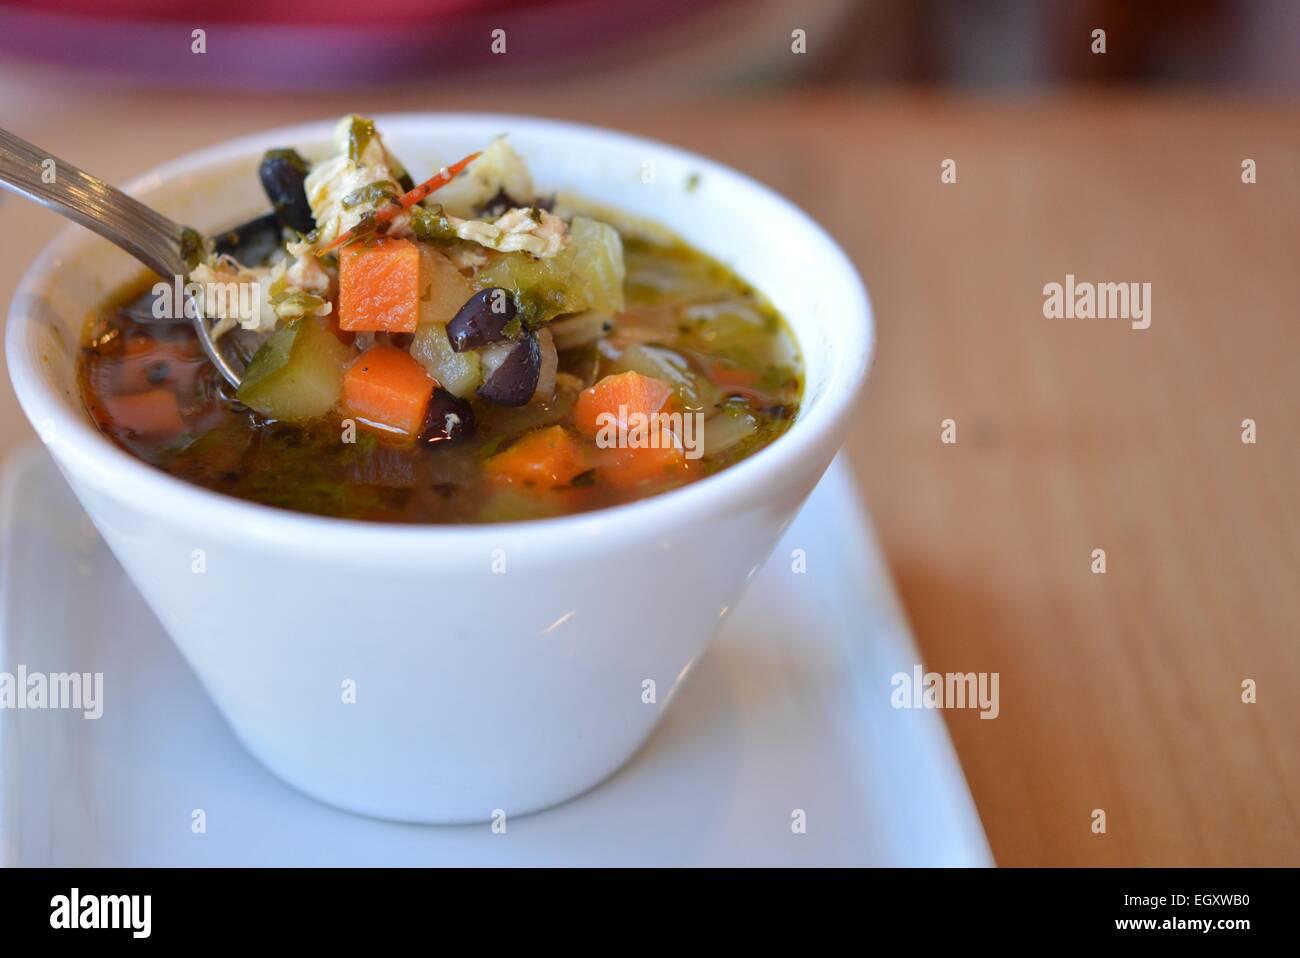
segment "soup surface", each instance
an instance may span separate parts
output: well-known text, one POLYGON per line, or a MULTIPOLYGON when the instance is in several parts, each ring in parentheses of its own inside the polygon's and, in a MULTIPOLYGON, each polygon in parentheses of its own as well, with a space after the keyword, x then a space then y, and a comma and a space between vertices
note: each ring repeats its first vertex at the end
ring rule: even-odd
POLYGON ((290 150, 272 151, 262 165, 262 181, 276 212, 218 238, 191 274, 194 311, 202 310, 223 347, 250 360, 238 391, 207 361, 175 284, 144 279, 106 303, 91 324, 80 360, 83 401, 102 431, 133 455, 181 479, 246 500, 314 514, 389 522, 470 523, 540 518, 620 504, 695 482, 750 455, 777 438, 797 415, 801 389, 800 358, 786 324, 761 296, 723 266, 655 227, 580 202, 537 195, 519 158, 501 140, 424 196, 365 120, 347 116, 335 136, 339 154, 312 167, 290 150))

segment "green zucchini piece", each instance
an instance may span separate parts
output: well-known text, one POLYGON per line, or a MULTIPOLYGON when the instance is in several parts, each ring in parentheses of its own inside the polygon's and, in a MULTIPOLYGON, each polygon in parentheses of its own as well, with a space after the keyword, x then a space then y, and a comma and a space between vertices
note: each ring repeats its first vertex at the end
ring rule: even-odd
POLYGON ((305 317, 278 328, 258 351, 249 365, 237 394, 238 400, 268 418, 292 422, 301 422, 322 417, 336 405, 340 397, 345 363, 351 352, 318 318, 305 317))
POLYGON ((441 386, 459 398, 471 399, 483 380, 480 357, 477 351, 455 352, 452 348, 444 325, 437 323, 427 323, 418 328, 410 350, 411 354, 441 386))

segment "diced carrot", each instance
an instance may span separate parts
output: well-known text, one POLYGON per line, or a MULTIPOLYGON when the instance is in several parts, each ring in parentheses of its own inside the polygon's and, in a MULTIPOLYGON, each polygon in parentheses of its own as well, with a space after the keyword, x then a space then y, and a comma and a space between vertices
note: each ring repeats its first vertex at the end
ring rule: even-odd
POLYGON ((626 423, 626 417, 638 412, 648 416, 671 410, 675 394, 673 387, 661 380, 646 376, 635 371, 629 371, 605 377, 579 395, 573 409, 573 421, 576 428, 585 435, 596 437, 607 420, 601 419, 601 414, 608 413, 622 423, 626 423))
POLYGON ((602 481, 621 490, 628 490, 651 480, 669 478, 686 466, 684 451, 674 446, 662 446, 646 448, 627 448, 610 450, 604 453, 602 461, 597 468, 597 472, 602 481))
POLYGON ((716 362, 711 368, 710 377, 715 383, 725 386, 739 386, 746 387, 753 386, 761 377, 757 371, 742 367, 730 367, 716 362))
POLYGON ((346 245, 339 253, 339 326, 344 331, 371 331, 414 332, 418 324, 419 302, 419 252, 414 243, 404 239, 381 239, 370 243, 346 245))
POLYGON ((582 444, 561 426, 557 425, 529 432, 504 450, 490 457, 484 464, 484 470, 488 475, 524 485, 543 489, 566 485, 589 468, 588 458, 582 444))
POLYGON ((120 429, 130 430, 138 435, 155 436, 180 433, 184 431, 184 424, 175 393, 170 390, 156 389, 140 393, 105 397, 104 406, 114 425, 120 429))
MULTIPOLYGON (((675 406, 675 390, 667 382, 633 371, 605 377, 578 396, 573 411, 574 425, 585 434, 597 438, 610 423, 607 414, 621 427, 629 426, 629 417, 639 413, 649 417, 672 412, 675 406)), ((660 447, 636 448, 611 448, 600 453, 597 471, 603 481, 620 489, 629 489, 649 480, 668 476, 685 465, 684 451, 673 444, 660 447)), ((658 428, 652 431, 662 439, 668 438, 667 429, 658 428)))
POLYGON ((368 427, 416 435, 421 429, 429 400, 437 383, 409 353, 388 345, 377 344, 359 356, 343 376, 342 404, 346 412, 368 427))

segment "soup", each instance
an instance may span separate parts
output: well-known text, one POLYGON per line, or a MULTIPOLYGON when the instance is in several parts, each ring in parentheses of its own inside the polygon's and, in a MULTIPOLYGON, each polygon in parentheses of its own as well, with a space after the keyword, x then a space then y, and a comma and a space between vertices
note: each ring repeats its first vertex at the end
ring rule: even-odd
POLYGON ((798 351, 786 324, 762 296, 720 264, 653 225, 567 197, 544 197, 505 140, 417 188, 367 120, 347 116, 336 130, 336 155, 312 167, 289 149, 268 152, 259 172, 275 212, 218 237, 188 277, 193 300, 176 294, 180 284, 142 280, 104 305, 91 324, 78 369, 83 400, 100 429, 131 454, 181 479, 242 499, 319 515, 392 522, 471 523, 541 518, 618 505, 701 480, 775 441, 798 414, 802 377, 798 351), (203 312, 218 343, 249 361, 238 390, 227 383, 204 354, 186 309, 203 312))

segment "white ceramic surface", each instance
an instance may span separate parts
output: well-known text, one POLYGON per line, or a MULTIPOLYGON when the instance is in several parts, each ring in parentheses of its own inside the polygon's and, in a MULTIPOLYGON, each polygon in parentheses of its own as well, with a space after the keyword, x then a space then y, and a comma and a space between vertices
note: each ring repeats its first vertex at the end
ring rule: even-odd
POLYGON ((987 845, 941 719, 935 711, 891 709, 889 677, 919 661, 847 468, 834 463, 709 649, 691 671, 673 708, 635 759, 610 780, 570 802, 527 817, 508 817, 504 835, 485 824, 455 827, 401 825, 345 814, 305 798, 270 775, 240 748, 159 625, 79 508, 44 451, 33 445, 7 462, 0 488, 0 670, 97 671, 104 673, 104 712, 96 721, 74 712, 0 710, 0 866, 443 865, 703 865, 908 866, 991 865, 987 845), (807 573, 790 574, 794 549, 806 552, 807 573), (790 829, 796 808, 807 815, 804 834, 790 829), (194 810, 202 810, 206 831, 194 831, 194 810))
MULTIPOLYGON (((82 410, 74 387, 74 352, 89 308, 137 269, 129 258, 81 229, 62 233, 29 272, 11 307, 6 343, 9 368, 19 400, 92 520, 239 738, 269 768, 310 795, 359 813, 414 822, 480 822, 500 808, 516 814, 548 806, 592 786, 620 767, 649 735, 684 676, 832 459, 863 385, 873 343, 869 305, 854 269, 825 233, 798 210, 760 185, 703 158, 667 146, 607 131, 527 118, 444 114, 376 118, 386 140, 418 178, 507 130, 543 189, 568 189, 658 220, 752 280, 788 318, 804 352, 807 388, 802 414, 783 439, 733 468, 688 488, 617 509, 560 519, 482 527, 401 527, 313 518, 241 502, 182 483, 129 457, 97 433, 82 410), (659 688, 656 708, 641 703, 646 679, 659 688), (342 688, 354 682, 358 701, 345 704, 342 688), (642 182, 646 162, 654 162, 655 182, 642 182)), ((330 121, 245 138, 179 160, 135 181, 131 191, 179 221, 210 232, 257 214, 264 206, 254 171, 264 149, 287 144, 323 152, 330 121)))

